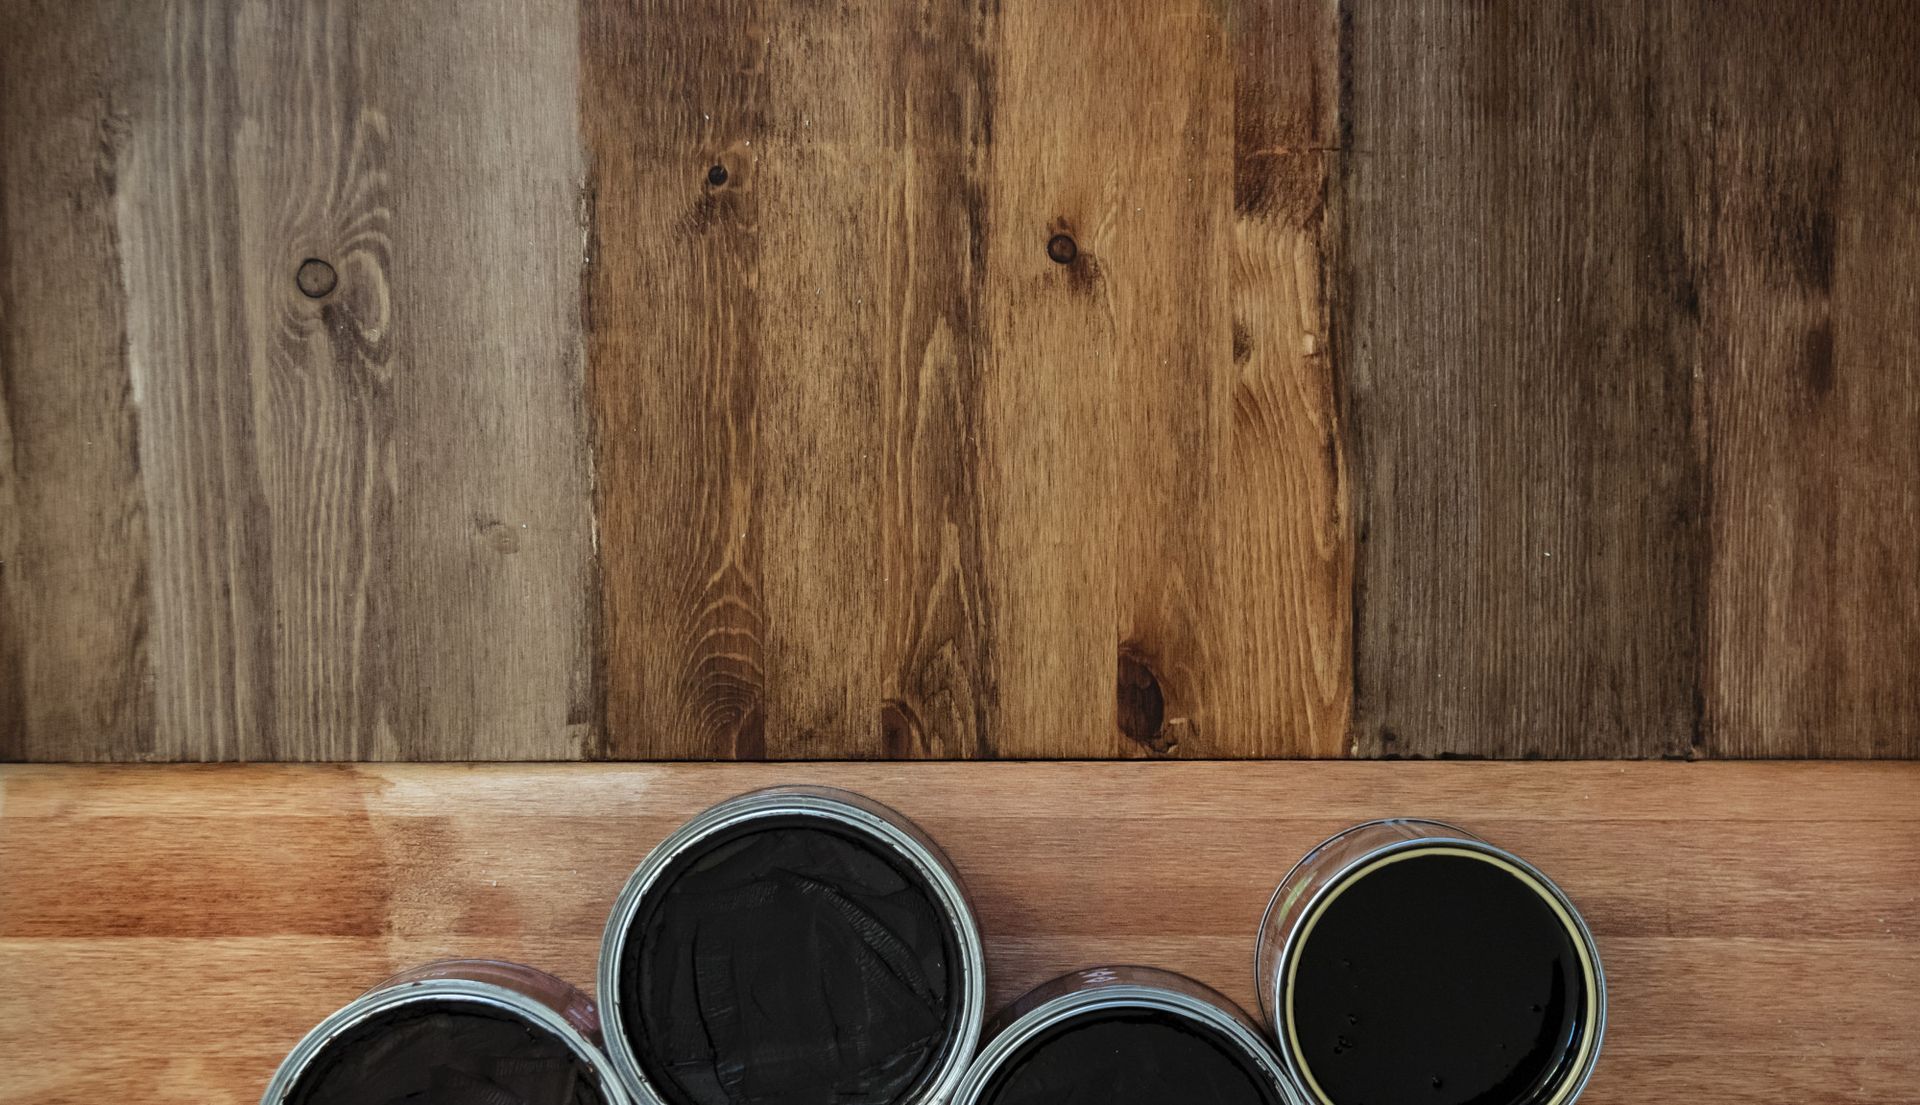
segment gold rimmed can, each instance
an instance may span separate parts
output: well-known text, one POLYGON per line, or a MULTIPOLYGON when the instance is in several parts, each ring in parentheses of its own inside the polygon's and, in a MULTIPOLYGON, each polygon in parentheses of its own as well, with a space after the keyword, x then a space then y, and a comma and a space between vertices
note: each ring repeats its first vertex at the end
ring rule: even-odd
POLYGON ((1497 1101, 1506 1105, 1570 1105, 1584 1089, 1597 1062, 1606 1019, 1605 979, 1592 933, 1567 895, 1532 864, 1462 829, 1427 819, 1373 821, 1345 830, 1314 849, 1280 882, 1258 933, 1256 987, 1291 1087, 1307 1105, 1368 1105, 1384 1101, 1419 1101, 1426 1105, 1497 1101))

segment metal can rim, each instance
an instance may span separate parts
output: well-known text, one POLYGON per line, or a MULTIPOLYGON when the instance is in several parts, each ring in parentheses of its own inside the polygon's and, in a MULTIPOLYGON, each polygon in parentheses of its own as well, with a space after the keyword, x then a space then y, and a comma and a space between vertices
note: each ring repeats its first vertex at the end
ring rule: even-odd
POLYGON ((621 959, 628 931, 647 895, 673 860, 712 836, 753 821, 790 816, 823 818, 861 831, 906 859, 924 878, 955 931, 960 957, 960 1020, 949 1052, 915 1097, 899 1105, 941 1105, 948 1100, 971 1063, 985 1016, 985 955, 983 941, 963 883, 940 847, 900 812, 855 792, 825 786, 778 786, 745 793, 723 801, 694 816, 657 844, 635 869, 615 901, 603 934, 596 977, 605 1054, 635 1105, 668 1105, 642 1068, 626 1033, 619 987, 621 959))
POLYGON ((382 986, 357 997, 321 1021, 300 1040, 280 1064, 261 1099, 261 1105, 282 1105, 313 1061, 342 1034, 376 1016, 407 1005, 450 1002, 485 1005, 534 1023, 560 1039, 595 1075, 604 1105, 631 1105, 630 1098, 606 1055, 558 1011, 527 995, 501 985, 462 978, 435 978, 382 986))
POLYGON ((1077 1016, 1109 1009, 1147 1009, 1191 1017, 1220 1032, 1263 1072, 1284 1102, 1295 1097, 1274 1050, 1261 1032, 1230 1000, 1195 980, 1156 968, 1128 966, 1089 969, 1057 977, 1034 988, 1038 991, 1096 973, 1124 972, 1124 976, 1049 996, 1007 1022, 978 1052, 956 1091, 951 1105, 978 1105, 979 1098, 1006 1060, 1039 1034, 1077 1016))
MULTIPOLYGON (((1377 818, 1347 826, 1317 843, 1292 864, 1276 885, 1263 912, 1258 928, 1254 961, 1255 991, 1261 1019, 1270 1027, 1276 1025, 1274 1003, 1277 999, 1277 986, 1270 992, 1260 969, 1263 948, 1269 938, 1268 933, 1281 900, 1293 886, 1298 875, 1321 853, 1344 838, 1375 827, 1403 823, 1426 825, 1447 830, 1463 841, 1480 841, 1478 837, 1459 827, 1433 819, 1409 818, 1377 818)), ((1308 900, 1305 912, 1309 912, 1325 888, 1336 884, 1372 857, 1371 851, 1340 867, 1326 880, 1321 892, 1317 892, 1308 900)))
POLYGON ((1306 1080, 1280 1016, 1283 989, 1289 966, 1297 953, 1303 920, 1314 915, 1320 902, 1360 870, 1398 852, 1451 846, 1479 852, 1514 865, 1556 901, 1571 924, 1592 969, 1595 1011, 1591 1031, 1591 1045, 1574 1074, 1554 1090, 1553 1105, 1573 1105, 1590 1082, 1603 1048, 1608 1006, 1605 975, 1596 940, 1584 917, 1558 884, 1530 862, 1456 825, 1431 818, 1378 818, 1347 827, 1314 847, 1290 868, 1275 890, 1262 917, 1254 955, 1257 999, 1290 1082, 1300 1082, 1294 1089, 1311 1105, 1320 1104, 1304 1087, 1306 1080), (1338 866, 1304 902, 1299 919, 1285 931, 1270 980, 1260 977, 1274 914, 1280 900, 1304 868, 1327 847, 1352 834, 1380 825, 1411 824, 1438 830, 1437 835, 1391 840, 1360 853, 1338 866))

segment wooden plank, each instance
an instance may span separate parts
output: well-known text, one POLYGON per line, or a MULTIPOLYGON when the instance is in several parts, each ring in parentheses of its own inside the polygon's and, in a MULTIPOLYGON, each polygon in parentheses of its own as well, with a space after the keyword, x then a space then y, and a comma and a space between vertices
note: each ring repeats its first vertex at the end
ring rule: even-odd
POLYGON ((1353 680, 1353 581, 1355 549, 1332 339, 1338 240, 1335 187, 1340 155, 1341 66, 1338 4, 1329 0, 1290 0, 1233 8, 1235 89, 1231 355, 1237 367, 1220 465, 1225 475, 1213 537, 1223 575, 1218 612, 1231 626, 1217 635, 1219 653, 1232 674, 1221 682, 1211 708, 1226 739, 1201 745, 1219 756, 1250 748, 1260 754, 1325 756, 1346 753, 1353 680))
POLYGON ((721 797, 768 784, 809 782, 848 786, 900 808, 937 838, 964 874, 988 941, 992 1005, 1059 971, 1104 962, 1147 962, 1185 971, 1251 1006, 1253 936, 1270 888, 1303 851, 1346 824, 1391 812, 1443 817, 1540 862, 1575 898, 1598 935, 1613 1005, 1605 1054, 1585 1102, 1703 1099, 1732 1103, 1907 1102, 1919 1071, 1906 1006, 1920 986, 1920 764, 1268 764, 789 765, 4 768, 0 779, 0 1054, 0 1104, 120 1101, 251 1103, 285 1049, 317 1019, 390 971, 436 955, 479 954, 524 959, 588 983, 605 914, 632 865, 681 820, 721 797))
POLYGON ((134 758, 150 746, 154 707, 148 655, 148 519, 141 479, 116 202, 118 149, 127 141, 128 116, 113 96, 120 80, 109 51, 119 27, 107 6, 50 2, 9 6, 7 35, 0 37, 0 759, 134 758))
POLYGON ((540 759, 576 757, 593 742, 599 716, 593 682, 592 521, 579 295, 585 236, 581 211, 584 163, 575 123, 578 96, 577 9, 569 0, 434 1, 369 5, 357 44, 374 55, 362 94, 392 126, 389 287, 392 305, 392 559, 376 577, 376 604, 388 607, 362 665, 390 665, 381 693, 396 755, 412 759, 540 759))
POLYGON ((1701 2, 1687 30, 1719 59, 1706 69, 1696 117, 1713 121, 1696 136, 1711 199, 1696 215, 1703 326, 1704 419, 1713 530, 1705 698, 1707 751, 1730 756, 1920 756, 1920 575, 1920 414, 1920 196, 1912 183, 1920 174, 1920 7, 1858 1, 1812 9, 1782 2, 1739 13, 1701 2))
POLYGON ((1345 180, 1345 397, 1361 494, 1354 732, 1361 754, 1608 756, 1913 755, 1920 751, 1920 496, 1914 316, 1920 217, 1912 188, 1920 99, 1910 72, 1920 48, 1920 9, 1879 0, 1810 9, 1784 1, 1747 5, 1634 2, 1603 5, 1350 4, 1351 170, 1345 180))
POLYGON ((581 158, 574 132, 577 27, 571 6, 233 3, 33 5, 9 41, 5 247, 6 421, 14 443, 0 496, 21 506, 7 530, 0 756, 27 758, 509 758, 577 755, 592 728, 585 425, 578 411, 581 158))
POLYGON ((580 25, 581 85, 580 124, 590 166, 592 236, 585 296, 590 330, 589 398, 595 419, 595 508, 600 556, 607 749, 615 755, 670 754, 677 742, 691 752, 754 758, 765 748, 763 550, 765 520, 757 496, 757 387, 763 364, 755 282, 761 186, 753 139, 765 150, 766 28, 760 6, 671 2, 638 4, 582 0, 580 25))
MULTIPOLYGON (((987 571, 988 523, 982 496, 982 395, 989 368, 986 309, 989 143, 994 123, 992 5, 978 3, 928 5, 914 21, 899 19, 878 44, 890 67, 873 70, 886 85, 861 87, 859 97, 887 110, 888 162, 898 164, 871 285, 877 295, 878 434, 877 543, 882 588, 877 614, 880 633, 873 661, 883 665, 878 750, 889 757, 989 755, 993 749, 996 626, 987 571)), ((871 729, 856 713, 854 732, 871 729)))
POLYGON ((1347 581, 1351 558, 1326 340, 1322 212, 1334 105, 1331 3, 1149 3, 851 4, 832 18, 790 7, 591 1, 583 7, 583 127, 591 154, 596 245, 589 281, 609 754, 676 758, 1327 754, 1340 750, 1348 702, 1347 581))
POLYGON ((1665 41, 1643 0, 1602 5, 1351 2, 1348 6, 1350 169, 1345 178, 1343 373, 1359 495, 1354 735, 1361 755, 1612 756, 1686 755, 1695 737, 1707 540, 1694 431, 1693 360, 1698 324, 1683 302, 1685 173, 1691 153, 1668 86, 1701 58, 1665 41))

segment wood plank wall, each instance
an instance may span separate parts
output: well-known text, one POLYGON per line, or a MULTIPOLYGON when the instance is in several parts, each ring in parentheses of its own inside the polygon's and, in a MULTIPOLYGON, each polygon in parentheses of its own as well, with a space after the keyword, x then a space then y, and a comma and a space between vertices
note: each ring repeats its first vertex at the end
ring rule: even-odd
POLYGON ((1903 3, 1280 0, 861 0, 833 6, 770 0, 217 0, 0 0, 0 759, 250 759, 1920 755, 1920 8, 1903 3))

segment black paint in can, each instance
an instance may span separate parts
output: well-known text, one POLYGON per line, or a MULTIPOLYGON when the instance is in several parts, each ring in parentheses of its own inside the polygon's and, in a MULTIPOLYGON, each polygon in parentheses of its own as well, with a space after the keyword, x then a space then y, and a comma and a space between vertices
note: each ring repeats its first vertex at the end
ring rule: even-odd
POLYGON ((626 1095, 598 1047, 598 1021, 593 1003, 572 986, 533 968, 490 960, 445 960, 395 976, 330 1016, 298 1043, 276 1073, 262 1099, 263 1105, 454 1105, 507 1102, 517 1105, 629 1105, 626 1095))
POLYGON ((984 954, 958 878, 932 843, 899 814, 853 794, 816 788, 781 788, 743 796, 706 811, 654 850, 631 879, 610 920, 602 954, 601 985, 608 1002, 609 1049, 629 1089, 642 1105, 910 1105, 943 1100, 971 1055, 982 1017, 984 954))
POLYGON ((1577 1097, 1592 1072, 1604 1024, 1604 983, 1590 931, 1561 891, 1527 863, 1455 828, 1430 821, 1372 822, 1335 837, 1309 855, 1283 882, 1263 924, 1258 959, 1260 993, 1298 1092, 1315 1105, 1368 1105, 1382 1101, 1439 1105, 1566 1105, 1577 1097))
POLYGON ((1286 1105, 1278 1062, 1255 1026, 1224 997, 1187 978, 1149 967, 1106 967, 1077 972, 1037 987, 998 1018, 990 1038, 956 1095, 954 1105, 1056 1105, 1085 1102, 1106 1105, 1162 1105, 1173 1100, 1191 1105, 1286 1105))

